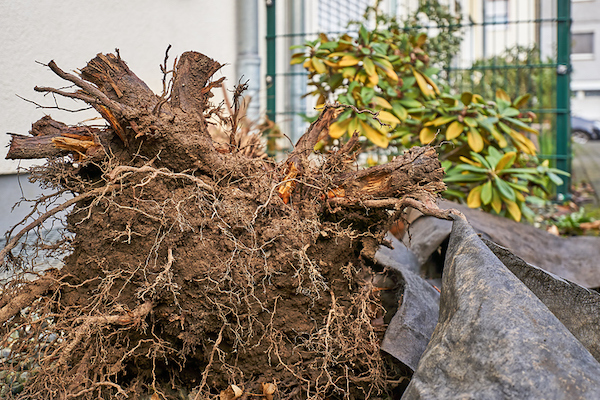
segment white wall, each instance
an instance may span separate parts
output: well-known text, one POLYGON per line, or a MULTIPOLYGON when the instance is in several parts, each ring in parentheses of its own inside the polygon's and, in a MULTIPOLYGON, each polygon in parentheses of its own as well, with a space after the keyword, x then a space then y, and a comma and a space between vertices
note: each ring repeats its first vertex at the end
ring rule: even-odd
MULTIPOLYGON (((99 2, 88 2, 72 0, 51 1, 35 0, 20 1, 1 0, 0 8, 0 174, 14 173, 19 162, 4 160, 10 138, 7 132, 27 134, 33 122, 49 113, 54 119, 72 124, 97 115, 94 111, 83 114, 74 114, 51 110, 42 110, 18 98, 15 94, 45 104, 52 105, 51 99, 33 91, 34 85, 64 87, 66 82, 56 77, 48 68, 36 63, 54 61, 64 70, 71 71, 81 68, 98 53, 110 53, 117 47, 128 66, 158 94, 162 89, 160 66, 163 61, 166 48, 171 43, 170 64, 178 54, 190 50, 199 51, 226 65, 215 77, 226 76, 230 89, 237 81, 235 74, 236 43, 235 0, 106 0, 99 2)), ((60 106, 78 108, 80 104, 60 98, 60 106)))

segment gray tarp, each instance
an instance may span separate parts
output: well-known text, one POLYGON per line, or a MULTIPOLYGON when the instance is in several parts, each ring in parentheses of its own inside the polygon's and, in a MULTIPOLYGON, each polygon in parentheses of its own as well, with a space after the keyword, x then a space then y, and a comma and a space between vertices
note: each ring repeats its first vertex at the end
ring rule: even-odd
POLYGON ((414 371, 420 358, 428 343, 437 322, 439 311, 439 292, 427 282, 417 275, 419 264, 414 255, 399 241, 392 237, 388 237, 394 249, 383 247, 377 251, 375 258, 377 262, 400 273, 404 281, 402 301, 400 306, 392 318, 389 324, 382 342, 381 348, 399 360, 414 371))
POLYGON ((509 264, 519 264, 523 272, 521 278, 530 282, 528 287, 508 269, 481 240, 468 223, 457 219, 453 224, 444 270, 439 322, 402 399, 422 398, 519 399, 541 398, 546 399, 600 399, 600 364, 576 337, 565 326, 538 297, 550 299, 550 308, 561 315, 572 314, 569 322, 579 338, 593 351, 597 351, 593 344, 598 342, 598 329, 592 326, 598 315, 594 305, 599 303, 592 292, 581 292, 581 288, 560 279, 533 269, 525 263, 505 261, 509 264), (591 312, 596 316, 590 318, 584 317, 585 322, 578 324, 577 314, 591 312), (583 301, 583 307, 577 307, 583 301))
POLYGON ((515 254, 531 264, 588 288, 600 288, 600 237, 581 236, 569 237, 557 237, 537 228, 478 210, 469 209, 468 207, 447 201, 440 201, 440 208, 454 208, 464 213, 472 226, 475 230, 494 242, 511 250, 515 254))

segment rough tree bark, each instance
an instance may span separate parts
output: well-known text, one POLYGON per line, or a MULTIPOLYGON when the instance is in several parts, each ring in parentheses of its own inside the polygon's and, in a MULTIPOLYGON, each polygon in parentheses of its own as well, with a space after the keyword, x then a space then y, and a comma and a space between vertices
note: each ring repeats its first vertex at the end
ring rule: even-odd
MULTIPOLYGON (((191 398, 208 398, 234 390, 227 385, 235 382, 248 395, 256 387, 272 391, 276 382, 279 398, 305 398, 312 395, 368 397, 376 393, 390 393, 399 385, 398 370, 378 352, 380 328, 374 322, 384 311, 370 277, 390 272, 377 270, 371 258, 391 224, 407 206, 447 219, 450 212, 437 209, 434 199, 443 188, 443 172, 434 149, 415 147, 387 164, 360 170, 355 166, 357 134, 338 150, 313 158, 315 143, 328 136, 328 128, 341 110, 327 105, 284 162, 247 158, 236 146, 234 131, 229 149, 217 151, 207 130, 208 119, 221 112, 210 104, 211 89, 222 83, 211 79, 221 64, 199 53, 184 52, 170 73, 164 64, 164 92, 156 96, 127 66, 118 53, 97 55, 78 75, 66 73, 51 60, 47 67, 79 88, 73 92, 40 86, 34 90, 78 99, 94 107, 108 123, 104 128, 70 127, 46 117, 33 124, 31 136, 13 135, 7 158, 48 158, 48 165, 35 173, 35 178, 77 193, 67 220, 72 236, 71 251, 60 271, 42 278, 44 290, 35 291, 43 297, 33 304, 33 296, 23 296, 24 287, 6 288, 1 297, 4 340, 28 318, 33 336, 52 330, 62 337, 49 344, 40 359, 43 369, 26 388, 24 395, 53 398, 60 392, 72 397, 170 395, 174 386, 193 391, 191 398), (28 304, 39 315, 53 315, 53 326, 44 328, 19 312, 28 304)), ((11 268, 21 253, 12 254, 21 233, 2 252, 2 261, 11 268)), ((37 226, 53 213, 51 209, 29 226, 37 226)))

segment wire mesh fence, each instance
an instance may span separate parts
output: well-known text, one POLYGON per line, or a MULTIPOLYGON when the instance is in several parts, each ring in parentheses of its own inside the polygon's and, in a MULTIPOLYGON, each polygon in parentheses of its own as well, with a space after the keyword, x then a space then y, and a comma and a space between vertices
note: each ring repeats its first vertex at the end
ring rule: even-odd
MULTIPOLYGON (((570 0, 481 0, 473 2, 449 0, 394 0, 383 3, 386 11, 404 22, 406 31, 426 32, 433 43, 458 43, 455 47, 439 45, 440 51, 438 58, 444 61, 438 77, 447 83, 451 91, 477 93, 492 100, 497 89, 501 88, 513 98, 527 94, 531 96, 526 110, 535 113, 537 117, 535 125, 540 134, 530 138, 536 142, 540 159, 548 159, 560 169, 569 172, 571 163, 570 136, 570 0), (444 26, 430 15, 441 10, 454 14, 453 23, 444 26)), ((290 47, 315 39, 320 31, 335 36, 345 33, 356 34, 356 30, 348 26, 348 22, 361 20, 367 6, 372 6, 374 2, 367 0, 319 0, 313 3, 300 1, 271 2, 267 9, 267 115, 281 126, 294 143, 308 126, 304 116, 315 115, 315 99, 301 97, 308 91, 306 74, 301 65, 290 65, 289 60, 294 51, 290 47)), ((567 179, 558 191, 564 194, 568 193, 569 183, 567 179)))

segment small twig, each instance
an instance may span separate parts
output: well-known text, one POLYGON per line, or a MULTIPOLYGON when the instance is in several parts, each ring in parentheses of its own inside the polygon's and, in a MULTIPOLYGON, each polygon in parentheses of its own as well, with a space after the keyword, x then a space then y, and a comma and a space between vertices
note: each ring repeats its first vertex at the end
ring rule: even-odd
POLYGON ((87 107, 74 110, 69 109, 57 106, 45 106, 33 101, 18 95, 15 95, 20 99, 32 104, 34 104, 37 108, 44 109, 56 109, 61 111, 72 112, 79 112, 88 110, 92 108, 93 107, 87 107))
POLYGON ((40 225, 51 216, 82 200, 102 193, 113 187, 111 185, 95 189, 81 195, 77 196, 46 212, 24 228, 16 235, 10 241, 0 252, 0 262, 3 262, 8 253, 16 246, 19 241, 26 233, 40 225))
POLYGON ((84 90, 89 94, 97 98, 101 103, 115 112, 122 114, 124 110, 122 105, 112 100, 105 94, 96 87, 80 78, 74 75, 68 73, 59 68, 53 60, 47 65, 52 71, 60 77, 73 83, 84 90))
POLYGON ((87 96, 80 93, 75 93, 67 92, 49 87, 43 87, 35 86, 33 91, 39 92, 43 92, 54 93, 58 94, 62 96, 76 99, 84 101, 89 104, 95 104, 100 103, 98 100, 91 96, 87 96))
POLYGON ((167 85, 166 78, 169 72, 167 69, 168 53, 172 46, 169 44, 166 50, 165 55, 164 61, 163 65, 160 65, 161 72, 163 73, 163 77, 162 81, 163 89, 161 97, 163 99, 167 97, 168 90, 167 85))
POLYGON ((340 108, 349 108, 356 112, 358 114, 368 113, 372 115, 375 120, 382 126, 386 126, 391 127, 391 125, 383 122, 378 118, 379 114, 379 111, 376 112, 368 109, 359 110, 356 106, 352 105, 341 104, 336 102, 332 105, 325 105, 325 107, 340 108))

